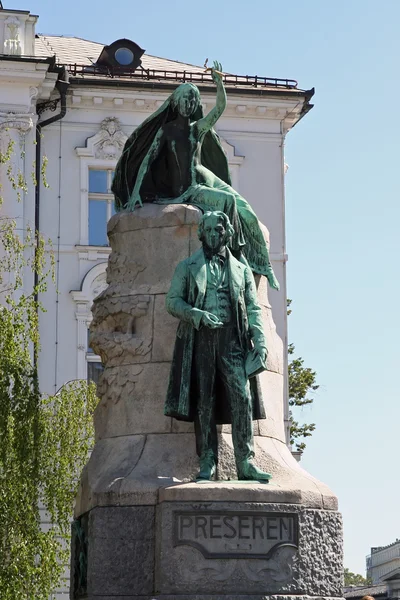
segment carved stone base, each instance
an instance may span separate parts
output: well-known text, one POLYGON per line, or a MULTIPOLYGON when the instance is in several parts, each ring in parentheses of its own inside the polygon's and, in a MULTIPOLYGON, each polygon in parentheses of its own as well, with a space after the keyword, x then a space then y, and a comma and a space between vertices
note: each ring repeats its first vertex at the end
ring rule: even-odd
MULTIPOLYGON (((305 599, 309 596, 340 598, 342 589, 342 524, 340 514, 335 511, 307 508, 302 505, 277 502, 248 502, 241 499, 254 498, 256 484, 231 483, 221 488, 220 484, 206 484, 208 501, 204 501, 203 484, 177 485, 173 490, 176 501, 162 501, 152 506, 112 506, 95 508, 88 513, 87 526, 87 597, 91 599, 172 599, 212 599, 234 598, 246 600, 287 596, 305 599), (199 493, 199 500, 195 501, 196 489, 199 493), (193 501, 185 500, 190 495, 193 501)), ((280 498, 280 490, 268 486, 264 485, 270 499, 280 498)))
POLYGON ((266 278, 257 278, 256 285, 268 347, 268 370, 259 376, 268 418, 254 423, 255 464, 274 476, 269 484, 232 482, 237 478, 230 427, 224 424, 219 433, 218 482, 199 484, 191 482, 198 468, 192 423, 179 422, 164 416, 163 410, 178 320, 165 312, 165 298, 177 263, 198 248, 197 228, 201 213, 197 208, 183 205, 160 206, 148 204, 132 213, 119 213, 110 220, 108 230, 112 251, 107 268, 108 287, 94 301, 91 346, 102 358, 105 368, 98 387, 100 400, 95 415, 96 444, 83 473, 75 509, 76 523, 73 530, 72 598, 142 600, 162 599, 197 600, 284 598, 339 597, 341 593, 341 520, 337 510, 337 499, 330 489, 301 468, 286 445, 284 426, 284 376, 283 344, 276 331, 269 302, 266 278))

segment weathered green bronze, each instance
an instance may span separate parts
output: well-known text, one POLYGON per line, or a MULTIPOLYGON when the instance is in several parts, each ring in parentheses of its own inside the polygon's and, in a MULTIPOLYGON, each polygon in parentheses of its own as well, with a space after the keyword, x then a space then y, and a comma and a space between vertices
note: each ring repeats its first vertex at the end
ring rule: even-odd
POLYGON ((86 597, 87 591, 87 567, 88 545, 87 528, 88 530, 88 520, 87 516, 83 516, 78 519, 73 521, 71 526, 72 564, 73 580, 72 578, 73 596, 75 598, 86 597))
POLYGON ((141 124, 128 139, 116 168, 112 189, 114 193, 116 209, 132 211, 144 202, 173 203, 191 203, 204 211, 219 210, 229 215, 234 231, 230 244, 230 250, 236 258, 245 257, 253 271, 266 276, 273 289, 279 289, 279 284, 275 276, 270 262, 268 249, 256 215, 246 200, 232 188, 227 160, 217 135, 213 127, 225 109, 227 101, 221 74, 222 66, 214 61, 214 67, 209 69, 217 90, 216 105, 207 115, 203 115, 199 89, 191 83, 181 84, 159 109, 141 124))
POLYGON ((217 423, 231 423, 234 449, 238 478, 242 480, 257 480, 267 482, 272 477, 252 464, 253 450, 253 419, 266 418, 256 377, 248 378, 246 371, 246 359, 249 353, 257 353, 261 362, 265 365, 267 350, 262 324, 261 308, 258 304, 253 275, 246 260, 237 260, 226 246, 235 232, 227 215, 219 211, 205 212, 199 224, 199 238, 202 243, 202 248, 177 265, 166 301, 167 311, 181 320, 178 329, 164 414, 180 420, 195 421, 197 452, 200 458, 199 480, 213 479, 218 461, 217 423))

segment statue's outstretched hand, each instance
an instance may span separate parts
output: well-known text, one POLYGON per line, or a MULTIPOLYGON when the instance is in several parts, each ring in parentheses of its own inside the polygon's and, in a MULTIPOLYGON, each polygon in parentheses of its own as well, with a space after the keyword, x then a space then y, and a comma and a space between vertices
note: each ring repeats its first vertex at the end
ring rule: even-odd
POLYGON ((222 81, 223 72, 222 71, 222 64, 214 60, 213 67, 207 67, 207 65, 208 59, 206 59, 204 66, 206 71, 210 71, 211 76, 213 80, 216 84, 222 81))
POLYGON ((204 311, 202 316, 201 323, 205 326, 209 327, 210 328, 217 328, 222 326, 223 324, 216 316, 209 312, 205 311, 204 311))
POLYGON ((222 66, 220 62, 214 61, 213 66, 211 69, 211 76, 215 84, 219 83, 222 79, 222 66))

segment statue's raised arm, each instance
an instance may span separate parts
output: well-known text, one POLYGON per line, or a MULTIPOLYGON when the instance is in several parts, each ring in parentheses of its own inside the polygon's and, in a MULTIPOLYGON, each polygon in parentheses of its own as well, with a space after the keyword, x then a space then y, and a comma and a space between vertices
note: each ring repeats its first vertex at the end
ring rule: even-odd
MULTIPOLYGON (((210 130, 218 120, 226 108, 227 103, 227 99, 222 77, 223 76, 221 63, 214 61, 214 66, 205 70, 210 70, 211 76, 217 88, 216 103, 215 107, 204 117, 197 121, 197 128, 199 132, 205 132, 210 130)), ((207 64, 206 60, 205 67, 207 64)))

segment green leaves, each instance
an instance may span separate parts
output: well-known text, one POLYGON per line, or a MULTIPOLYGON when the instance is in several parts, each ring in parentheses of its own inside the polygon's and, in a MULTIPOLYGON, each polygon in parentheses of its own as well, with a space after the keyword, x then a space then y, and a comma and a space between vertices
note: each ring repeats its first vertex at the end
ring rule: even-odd
POLYGON ((79 381, 68 383, 54 396, 42 396, 38 389, 35 370, 32 363, 31 342, 39 339, 35 297, 22 295, 18 301, 14 299, 0 309, 0 448, 0 559, 0 597, 4 600, 46 599, 58 585, 68 559, 70 522, 80 473, 86 461, 93 438, 92 416, 97 400, 94 385, 79 381), (51 523, 47 531, 42 531, 40 521, 40 505, 51 523))
POLYGON ((352 573, 348 568, 344 568, 344 585, 345 587, 352 586, 358 586, 367 585, 371 584, 371 580, 370 578, 366 578, 359 574, 352 573))
MULTIPOLYGON (((295 348, 293 344, 289 344, 288 349, 288 355, 293 358, 289 360, 288 371, 289 407, 301 407, 314 403, 313 393, 317 391, 319 386, 316 382, 317 373, 310 368, 304 366, 304 360, 298 357, 294 357, 295 348)), ((292 410, 289 412, 291 422, 290 431, 290 443, 296 446, 297 451, 303 452, 306 446, 304 438, 310 437, 315 429, 315 424, 300 424, 294 419, 292 410)), ((291 314, 290 306, 292 301, 287 299, 287 305, 288 309, 287 314, 291 314)))
MULTIPOLYGON (((52 592, 59 586, 69 554, 69 534, 74 502, 81 470, 86 462, 93 439, 92 415, 97 402, 95 386, 82 381, 69 382, 55 396, 43 396, 39 390, 35 359, 39 351, 39 313, 44 311, 37 296, 46 290, 48 283, 54 276, 54 259, 49 245, 42 236, 28 228, 22 232, 17 232, 15 220, 0 215, 0 599, 5 600, 47 600, 52 592), (27 268, 36 274, 37 283, 28 291, 22 287, 27 268), (43 528, 40 520, 45 514, 48 524, 43 528)), ((25 193, 26 183, 22 175, 17 174, 15 178, 16 193, 25 193)), ((13 146, 9 146, 5 154, 0 154, 0 163, 6 164, 12 159, 13 146)))

